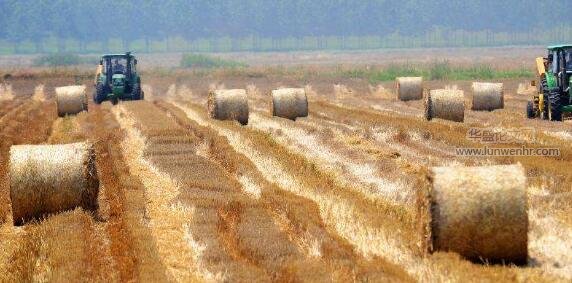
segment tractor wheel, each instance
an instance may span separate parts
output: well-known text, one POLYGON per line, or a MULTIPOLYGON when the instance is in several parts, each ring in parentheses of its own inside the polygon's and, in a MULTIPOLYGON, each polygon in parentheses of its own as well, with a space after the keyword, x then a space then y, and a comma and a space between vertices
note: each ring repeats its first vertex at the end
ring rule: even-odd
POLYGON ((94 95, 94 101, 96 104, 100 104, 103 102, 104 98, 104 86, 101 84, 97 84, 96 87, 96 91, 94 95))
POLYGON ((541 95, 543 95, 543 99, 544 103, 543 102, 543 107, 540 112, 540 119, 543 120, 547 120, 549 119, 548 112, 549 114, 548 99, 548 95, 549 94, 545 93, 541 95))
POLYGON ((533 102, 529 101, 528 101, 526 109, 527 118, 530 119, 534 119, 536 116, 535 109, 534 111, 534 106, 533 102))
POLYGON ((141 89, 140 84, 135 84, 132 91, 132 100, 142 100, 143 98, 143 93, 141 89))
POLYGON ((562 121, 562 115, 561 106, 562 108, 561 96, 559 90, 560 89, 555 89, 551 90, 548 96, 548 119, 551 121, 562 121))
POLYGON ((544 77, 540 79, 539 91, 540 93, 544 93, 547 94, 548 92, 548 85, 547 81, 545 77, 544 77))
POLYGON ((543 95, 544 105, 543 103, 543 108, 539 110, 540 114, 540 116, 539 114, 540 119, 545 120, 549 119, 549 114, 548 116, 549 110, 548 105, 548 101, 550 90, 547 81, 545 77, 540 78, 539 92, 542 97, 543 95))

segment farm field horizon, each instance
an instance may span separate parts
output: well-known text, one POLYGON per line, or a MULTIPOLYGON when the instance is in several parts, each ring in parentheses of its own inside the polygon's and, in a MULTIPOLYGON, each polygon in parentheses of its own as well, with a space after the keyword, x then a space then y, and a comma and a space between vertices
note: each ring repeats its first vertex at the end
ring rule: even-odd
MULTIPOLYGON (((329 50, 287 51, 251 52, 247 51, 239 52, 205 52, 199 53, 241 62, 253 67, 283 66, 287 67, 298 66, 332 66, 337 65, 360 66, 376 66, 399 65, 411 63, 422 63, 427 64, 442 61, 447 61, 454 65, 466 65, 481 64, 507 68, 531 67, 530 62, 541 54, 545 53, 545 46, 537 45, 524 46, 472 47, 428 48, 389 48, 365 50, 329 50)), ((140 70, 150 70, 158 68, 175 68, 179 67, 183 55, 191 52, 178 52, 146 53, 134 52, 141 60, 140 70)), ((34 67, 34 60, 42 55, 41 54, 25 54, 21 55, 0 55, 0 68, 5 69, 34 67)), ((92 53, 79 55, 84 58, 89 58, 92 62, 87 62, 81 65, 82 68, 92 67, 97 61, 99 53, 92 53)), ((63 54, 73 54, 73 52, 63 52, 63 54)))

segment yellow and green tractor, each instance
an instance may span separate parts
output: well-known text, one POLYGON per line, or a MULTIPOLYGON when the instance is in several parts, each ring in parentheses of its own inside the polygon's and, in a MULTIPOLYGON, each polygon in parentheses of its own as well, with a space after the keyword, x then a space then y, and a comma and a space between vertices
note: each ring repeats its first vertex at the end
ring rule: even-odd
POLYGON ((96 104, 100 104, 104 101, 111 101, 114 105, 120 100, 140 100, 144 99, 144 94, 141 88, 141 79, 137 72, 137 59, 129 52, 122 54, 115 54, 103 55, 97 68, 95 78, 95 91, 93 95, 93 99, 96 104))
POLYGON ((548 47, 548 56, 544 58, 542 57, 536 59, 538 81, 538 92, 527 105, 527 117, 532 119, 537 118, 553 121, 559 121, 572 118, 572 44, 570 45, 558 45, 548 47))

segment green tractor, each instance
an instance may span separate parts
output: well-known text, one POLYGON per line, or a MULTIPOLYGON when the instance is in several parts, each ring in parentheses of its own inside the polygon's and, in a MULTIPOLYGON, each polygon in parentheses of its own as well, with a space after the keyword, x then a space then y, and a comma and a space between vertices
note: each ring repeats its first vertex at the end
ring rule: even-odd
MULTIPOLYGON (((534 96, 533 101, 529 101, 527 105, 527 117, 532 119, 537 118, 553 121, 562 121, 570 118, 572 111, 572 45, 558 45, 548 47, 548 55, 545 59, 541 57, 536 59, 537 71, 539 79, 538 90, 538 94, 534 96)), ((533 85, 537 83, 533 82, 533 85)))
POLYGON ((125 54, 115 54, 103 55, 97 68, 95 79, 95 91, 93 97, 94 103, 99 104, 105 101, 110 101, 114 104, 117 104, 119 100, 140 100, 144 99, 144 93, 141 88, 141 79, 136 70, 137 60, 129 51, 125 54))

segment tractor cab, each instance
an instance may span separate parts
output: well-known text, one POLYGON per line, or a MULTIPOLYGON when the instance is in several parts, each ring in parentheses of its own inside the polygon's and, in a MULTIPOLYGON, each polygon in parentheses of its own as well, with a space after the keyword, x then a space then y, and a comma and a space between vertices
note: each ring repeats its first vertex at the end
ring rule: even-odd
POLYGON ((548 48, 549 56, 551 59, 549 63, 550 69, 548 72, 552 74, 549 75, 551 81, 548 86, 548 88, 558 89, 561 94, 561 103, 562 107, 561 112, 572 112, 572 100, 572 45, 558 45, 556 46, 552 46, 548 48))
POLYGON ((129 76, 132 72, 136 72, 137 60, 129 53, 124 54, 120 54, 104 55, 100 61, 100 65, 102 66, 102 70, 109 80, 110 80, 113 75, 121 74, 122 75, 129 76))
POLYGON ((141 81, 136 69, 137 63, 137 59, 129 52, 122 54, 111 54, 102 56, 97 70, 95 79, 96 91, 94 95, 94 101, 99 104, 107 99, 116 104, 119 100, 139 100, 143 98, 143 93, 141 90, 141 81))
POLYGON ((552 46, 548 48, 547 69, 546 71, 557 77, 558 82, 560 86, 567 88, 569 84, 569 78, 572 74, 572 45, 559 45, 557 46, 552 46))
POLYGON ((571 49, 566 51, 565 54, 564 61, 565 59, 565 68, 567 72, 568 73, 572 73, 572 47, 571 49))

